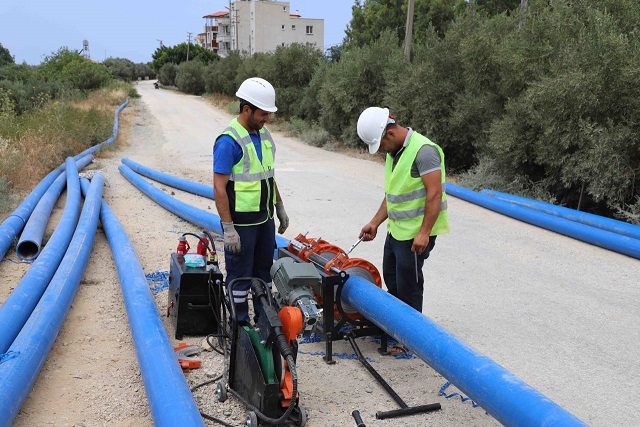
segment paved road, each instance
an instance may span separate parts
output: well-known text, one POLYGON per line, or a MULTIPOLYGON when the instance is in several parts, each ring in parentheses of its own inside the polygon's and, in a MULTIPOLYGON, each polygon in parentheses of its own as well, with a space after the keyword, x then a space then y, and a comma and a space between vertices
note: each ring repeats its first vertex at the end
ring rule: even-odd
MULTIPOLYGON (((640 266, 640 261, 517 221, 452 197, 449 203, 452 234, 439 238, 435 249, 425 266, 427 280, 424 313, 476 350, 490 357, 523 380, 589 424, 596 426, 640 426, 640 389, 640 266)), ((302 145, 296 140, 280 137, 278 143, 277 179, 292 221, 286 237, 293 238, 299 232, 308 231, 310 236, 320 237, 347 249, 356 241, 359 230, 372 216, 383 197, 383 166, 364 157, 360 159, 302 145)), ((381 268, 382 237, 373 242, 359 245, 351 255, 368 259, 381 268)), ((210 170, 210 157, 200 158, 210 170)), ((165 132, 172 128, 168 115, 165 132)))

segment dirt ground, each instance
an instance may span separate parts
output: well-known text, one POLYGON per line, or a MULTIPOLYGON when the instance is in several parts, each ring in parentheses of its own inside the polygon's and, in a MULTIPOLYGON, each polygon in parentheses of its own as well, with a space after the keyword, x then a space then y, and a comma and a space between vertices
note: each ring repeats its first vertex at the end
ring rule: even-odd
MULTIPOLYGON (((63 326, 34 386, 15 421, 14 426, 149 426, 153 425, 125 311, 118 277, 109 246, 103 231, 99 229, 84 277, 63 326)), ((176 249, 178 236, 185 232, 199 232, 198 228, 163 209, 138 191, 117 170, 122 158, 126 157, 156 170, 205 184, 211 183, 213 138, 228 124, 232 116, 213 107, 203 99, 165 90, 154 90, 150 82, 142 82, 137 86, 143 98, 132 100, 121 114, 121 128, 117 150, 98 159, 87 169, 99 169, 105 177, 104 199, 116 214, 127 233, 146 274, 168 272, 170 253, 176 249)), ((362 338, 357 340, 364 355, 409 406, 440 402, 442 410, 431 413, 387 420, 376 420, 375 412, 399 409, 394 401, 353 356, 353 351, 347 342, 334 342, 335 365, 328 365, 322 360, 325 343, 301 343, 297 360, 301 401, 308 414, 308 427, 355 426, 352 411, 359 410, 366 426, 493 426, 499 424, 481 409, 458 397, 446 398, 438 393, 446 380, 419 359, 379 356, 373 338, 362 338)), ((361 225, 369 219, 377 205, 366 201, 362 197, 381 197, 382 171, 379 164, 311 147, 275 131, 278 180, 292 224, 284 236, 291 239, 301 232, 333 242, 347 249, 356 239, 361 225), (308 190, 292 184, 302 181, 308 190)), ((193 394, 201 411, 233 425, 244 425, 247 410, 233 397, 221 404, 214 396, 215 383, 198 388, 193 394)), ((222 374, 224 360, 218 353, 202 351, 202 368, 185 374, 190 386, 195 386, 222 374)), ((4 301, 28 268, 26 264, 3 262, 0 266, 0 301, 4 301)), ((158 187, 182 201, 215 213, 214 202, 155 183, 158 187)), ((165 287, 154 295, 158 311, 174 344, 173 327, 166 316, 168 291, 165 287)), ((352 254, 379 263, 382 245, 380 241, 367 247, 363 245, 352 254)), ((54 211, 46 237, 50 235, 64 207, 63 196, 54 211)), ((200 345, 204 337, 184 337, 183 342, 200 345)), ((6 258, 16 260, 15 253, 11 249, 6 258)), ((217 241, 217 249, 222 256, 222 243, 217 241)), ((457 390, 451 385, 445 392, 452 393, 457 390)))

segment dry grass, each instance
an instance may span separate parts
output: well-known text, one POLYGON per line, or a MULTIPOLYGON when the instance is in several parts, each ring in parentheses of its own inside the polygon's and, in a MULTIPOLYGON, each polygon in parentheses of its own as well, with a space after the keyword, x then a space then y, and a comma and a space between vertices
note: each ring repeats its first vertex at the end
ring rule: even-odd
MULTIPOLYGON (((64 162, 66 157, 75 155, 90 147, 107 140, 113 132, 114 113, 116 109, 132 92, 128 85, 118 84, 91 93, 83 99, 75 100, 50 102, 40 109, 20 116, 10 115, 0 116, 0 176, 3 182, 0 186, 0 198, 5 202, 0 205, 0 212, 5 212, 15 207, 21 195, 28 193, 44 176, 64 162)), ((119 116, 120 128, 126 128, 129 118, 123 110, 119 116)), ((94 155, 101 156, 113 149, 107 148, 94 155)), ((124 139, 119 135, 119 140, 124 139)))

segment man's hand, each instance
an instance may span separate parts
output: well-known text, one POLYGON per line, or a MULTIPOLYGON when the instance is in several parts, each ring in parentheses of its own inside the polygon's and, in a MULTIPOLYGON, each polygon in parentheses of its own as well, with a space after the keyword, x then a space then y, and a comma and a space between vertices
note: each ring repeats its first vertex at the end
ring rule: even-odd
POLYGON ((370 241, 372 240, 376 237, 377 233, 377 229, 378 227, 374 224, 370 222, 363 227, 359 235, 359 238, 362 238, 364 242, 365 241, 370 241))
POLYGON ((237 232, 232 222, 221 222, 223 230, 223 235, 224 247, 225 251, 236 254, 241 252, 241 246, 240 237, 237 232))
POLYGON ((281 200, 275 204, 276 214, 280 222, 278 230, 278 234, 283 234, 289 226, 289 218, 284 208, 283 202, 281 200))
POLYGON ((421 230, 416 236, 413 241, 411 252, 417 252, 418 255, 421 255, 429 244, 429 240, 430 238, 429 233, 421 230))

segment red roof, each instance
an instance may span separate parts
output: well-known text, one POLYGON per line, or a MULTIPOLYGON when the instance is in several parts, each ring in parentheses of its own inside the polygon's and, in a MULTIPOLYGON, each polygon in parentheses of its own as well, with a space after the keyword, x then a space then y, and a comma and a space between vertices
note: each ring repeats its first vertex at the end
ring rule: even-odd
POLYGON ((218 12, 214 12, 208 15, 203 16, 203 18, 214 18, 223 17, 229 15, 229 12, 227 11, 216 11, 218 12))

